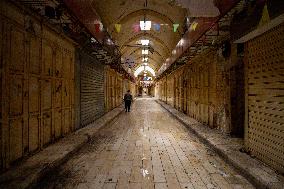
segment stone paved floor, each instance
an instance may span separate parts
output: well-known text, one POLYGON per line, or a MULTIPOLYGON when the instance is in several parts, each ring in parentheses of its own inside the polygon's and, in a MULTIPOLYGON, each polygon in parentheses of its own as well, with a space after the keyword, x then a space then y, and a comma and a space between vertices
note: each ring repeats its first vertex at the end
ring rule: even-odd
POLYGON ((134 189, 162 189, 166 188, 173 189, 188 189, 192 188, 197 189, 209 189, 218 188, 227 189, 231 188, 236 189, 249 189, 254 188, 246 179, 239 175, 227 164, 219 157, 211 151, 192 134, 188 132, 187 128, 176 120, 165 110, 151 98, 140 98, 133 104, 133 110, 129 113, 124 113, 107 126, 101 129, 92 140, 63 165, 35 187, 38 188, 76 188, 85 189, 89 188, 98 189, 125 189, 129 188, 134 189))

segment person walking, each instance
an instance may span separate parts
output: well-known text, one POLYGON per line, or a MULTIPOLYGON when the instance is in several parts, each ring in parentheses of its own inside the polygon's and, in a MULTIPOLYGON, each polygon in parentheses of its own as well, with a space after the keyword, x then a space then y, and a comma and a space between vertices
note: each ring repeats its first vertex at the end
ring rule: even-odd
POLYGON ((125 112, 130 112, 130 110, 131 104, 133 100, 132 96, 130 92, 130 90, 128 90, 126 94, 124 96, 125 108, 125 112))

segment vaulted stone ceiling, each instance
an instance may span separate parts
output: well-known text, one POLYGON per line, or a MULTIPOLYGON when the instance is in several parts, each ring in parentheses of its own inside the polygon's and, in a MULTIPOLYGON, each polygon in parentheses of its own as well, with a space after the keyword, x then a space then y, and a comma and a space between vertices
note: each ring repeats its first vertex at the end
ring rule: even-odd
POLYGON ((83 25, 87 28, 91 35, 111 53, 115 59, 112 63, 119 63, 120 54, 123 61, 129 58, 135 61, 136 65, 132 71, 136 70, 138 66, 142 64, 142 49, 136 46, 140 39, 149 39, 151 47, 146 47, 150 49, 149 64, 159 75, 165 71, 168 67, 177 61, 185 63, 189 59, 185 55, 194 43, 197 41, 218 22, 218 20, 237 4, 241 0, 79 0, 62 0, 72 12, 73 12, 83 25), (138 24, 142 20, 152 21, 154 23, 163 24, 160 31, 143 31, 133 32, 133 25, 138 24), (120 32, 115 32, 115 24, 121 24, 122 27, 120 32), (177 32, 173 32, 173 24, 180 24, 177 32), (98 30, 97 26, 101 22, 105 30, 98 30), (187 27, 184 27, 185 20, 189 20, 187 27), (194 29, 190 28, 194 25, 194 29), (119 49, 120 53, 116 50, 119 49))
POLYGON ((155 49, 153 53, 149 52, 149 66, 157 71, 165 60, 170 56, 172 51, 180 39, 183 33, 183 23, 188 13, 187 9, 181 7, 173 4, 166 0, 114 0, 93 0, 93 6, 101 17, 103 25, 107 28, 110 35, 119 47, 123 58, 127 58, 132 57, 136 64, 135 69, 142 64, 142 60, 143 56, 141 47, 131 47, 128 45, 136 45, 142 39, 146 39, 150 40, 150 45, 155 49), (163 24, 159 32, 152 29, 149 31, 144 31, 134 32, 133 26, 144 20, 148 20, 154 23, 163 24), (174 22, 180 24, 177 32, 172 31, 174 22), (118 34, 115 29, 115 24, 121 24, 121 30, 118 34))

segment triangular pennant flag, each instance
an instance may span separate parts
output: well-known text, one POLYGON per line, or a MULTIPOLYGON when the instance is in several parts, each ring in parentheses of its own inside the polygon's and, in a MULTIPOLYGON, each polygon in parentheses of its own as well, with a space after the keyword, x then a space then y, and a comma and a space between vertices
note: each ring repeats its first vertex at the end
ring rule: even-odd
POLYGON ((160 31, 161 25, 157 23, 155 23, 154 26, 154 30, 158 32, 160 31))
POLYGON ((100 29, 100 24, 98 23, 95 24, 95 29, 98 34, 101 30, 100 29))
POLYGON ((117 33, 119 33, 121 30, 121 24, 115 24, 115 28, 117 33))
POLYGON ((133 27, 133 31, 135 32, 139 32, 140 30, 140 25, 138 24, 134 24, 133 27))
POLYGON ((173 31, 176 32, 179 26, 179 24, 173 24, 173 31))
POLYGON ((262 26, 270 21, 270 18, 267 6, 267 4, 265 4, 262 12, 262 16, 258 26, 262 26))
POLYGON ((198 23, 197 22, 193 22, 190 27, 190 31, 191 30, 195 31, 197 27, 198 23))

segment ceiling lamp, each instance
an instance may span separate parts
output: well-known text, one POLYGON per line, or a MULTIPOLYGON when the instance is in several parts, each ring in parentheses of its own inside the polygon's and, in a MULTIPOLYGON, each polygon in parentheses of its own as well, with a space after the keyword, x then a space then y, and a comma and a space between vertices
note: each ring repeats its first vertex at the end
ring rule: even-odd
POLYGON ((142 50, 142 54, 144 55, 148 55, 149 51, 146 49, 147 50, 142 50))
POLYGON ((147 46, 149 45, 149 40, 140 40, 142 45, 147 46))
POLYGON ((148 57, 144 57, 146 58, 142 58, 142 62, 148 62, 148 57))
POLYGON ((150 30, 151 28, 151 21, 140 21, 140 29, 143 31, 150 30))
POLYGON ((141 66, 138 68, 137 69, 134 73, 134 76, 137 77, 140 73, 144 71, 144 70, 148 72, 146 73, 150 72, 153 76, 155 76, 155 72, 151 67, 147 66, 141 66))

